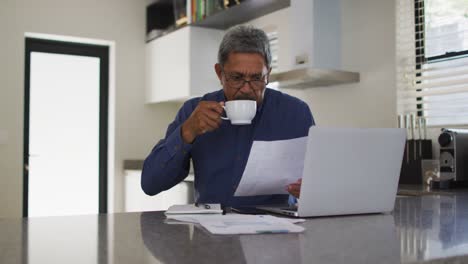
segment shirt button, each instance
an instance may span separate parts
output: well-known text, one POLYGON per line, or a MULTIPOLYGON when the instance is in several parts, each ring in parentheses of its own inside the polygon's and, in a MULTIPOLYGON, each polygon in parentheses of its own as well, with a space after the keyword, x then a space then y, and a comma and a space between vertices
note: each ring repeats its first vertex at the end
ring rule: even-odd
POLYGON ((175 145, 175 150, 178 150, 179 149, 179 145, 177 145, 176 147, 175 145))

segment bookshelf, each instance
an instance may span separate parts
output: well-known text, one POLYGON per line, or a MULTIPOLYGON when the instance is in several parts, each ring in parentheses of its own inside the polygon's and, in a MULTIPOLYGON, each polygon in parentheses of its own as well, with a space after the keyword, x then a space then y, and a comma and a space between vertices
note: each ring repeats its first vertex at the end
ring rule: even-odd
POLYGON ((239 4, 206 16, 203 20, 193 22, 192 25, 202 27, 214 28, 219 29, 226 29, 237 24, 241 24, 254 19, 281 9, 288 7, 290 4, 290 0, 245 0, 239 4))
POLYGON ((176 29, 175 25, 174 6, 172 0, 158 0, 149 5, 146 9, 146 40, 149 41, 162 36, 176 29))
POLYGON ((182 28, 187 25, 224 30, 234 25, 243 23, 290 6, 290 0, 190 0, 158 0, 147 7, 147 30, 147 42, 182 28), (181 13, 185 13, 185 17, 180 18, 181 13))

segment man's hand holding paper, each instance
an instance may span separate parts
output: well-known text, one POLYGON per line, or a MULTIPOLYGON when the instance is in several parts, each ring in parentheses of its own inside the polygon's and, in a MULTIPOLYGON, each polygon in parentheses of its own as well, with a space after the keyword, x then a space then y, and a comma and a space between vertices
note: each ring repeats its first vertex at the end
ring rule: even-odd
MULTIPOLYGON (((248 161, 241 180, 234 196, 248 196, 277 194, 288 194, 286 187, 293 183, 297 185, 302 175, 307 142, 307 137, 303 137, 294 139, 275 141, 255 141, 252 146, 248 161)), ((295 191, 298 186, 292 186, 295 191)))

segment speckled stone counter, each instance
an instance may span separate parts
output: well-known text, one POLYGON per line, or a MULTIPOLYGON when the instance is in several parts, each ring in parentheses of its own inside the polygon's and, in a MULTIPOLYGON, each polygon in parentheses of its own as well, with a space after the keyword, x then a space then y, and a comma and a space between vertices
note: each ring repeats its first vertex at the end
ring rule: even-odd
POLYGON ((415 262, 440 263, 468 263, 468 234, 468 192, 444 192, 444 194, 415 196, 401 196, 397 198, 394 212, 390 214, 313 218, 302 224, 307 228, 303 234, 276 234, 228 236, 212 235, 200 227, 186 224, 166 224, 163 212, 125 213, 104 215, 32 218, 28 219, 0 219, 0 263, 257 263, 411 263, 415 262))

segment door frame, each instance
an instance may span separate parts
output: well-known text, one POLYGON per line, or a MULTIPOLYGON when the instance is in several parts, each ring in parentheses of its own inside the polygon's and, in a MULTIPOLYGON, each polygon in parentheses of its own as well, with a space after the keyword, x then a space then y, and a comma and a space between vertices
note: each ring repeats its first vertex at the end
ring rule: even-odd
POLYGON ((108 207, 108 133, 108 123, 109 113, 108 109, 109 103, 109 46, 103 45, 87 44, 26 37, 25 40, 25 69, 24 120, 23 153, 23 217, 28 217, 28 209, 29 203, 28 199, 29 187, 29 132, 30 110, 30 56, 31 52, 41 52, 57 54, 97 57, 100 59, 99 96, 99 213, 107 213, 108 207))

